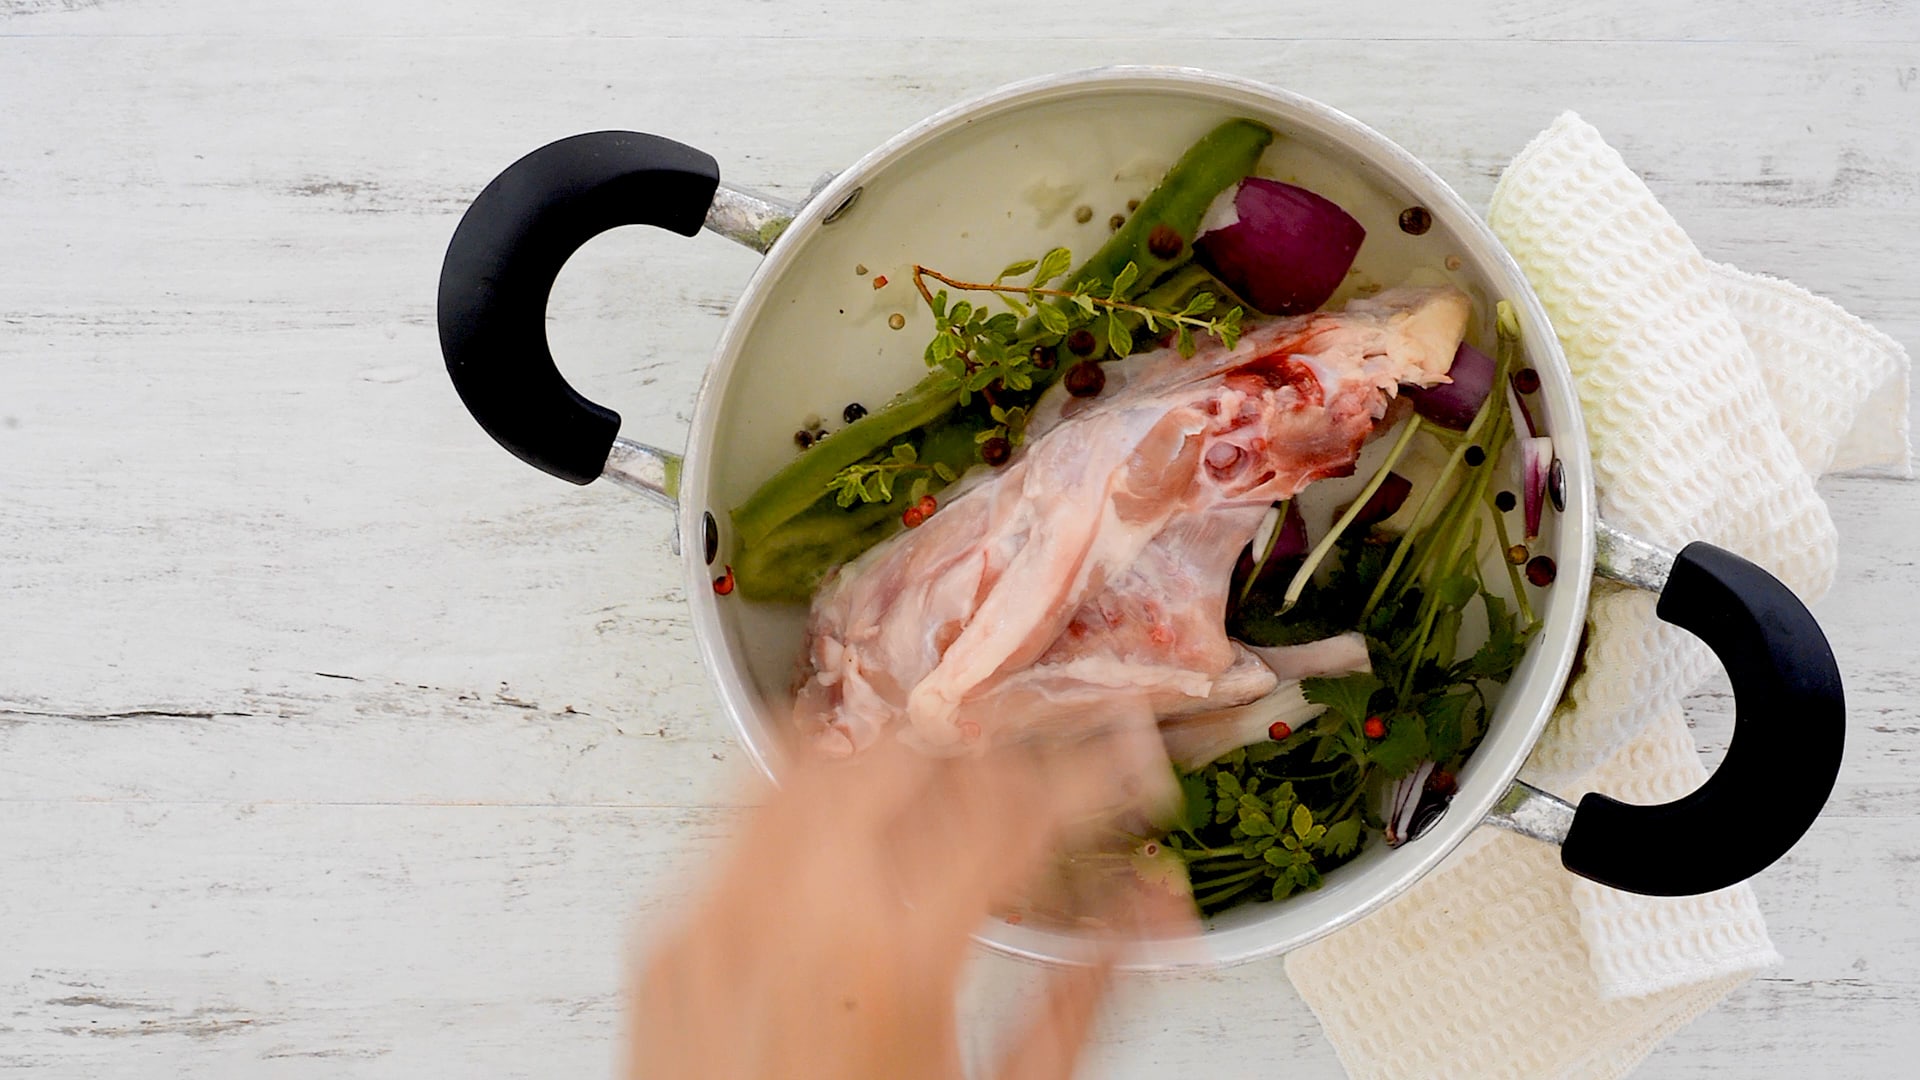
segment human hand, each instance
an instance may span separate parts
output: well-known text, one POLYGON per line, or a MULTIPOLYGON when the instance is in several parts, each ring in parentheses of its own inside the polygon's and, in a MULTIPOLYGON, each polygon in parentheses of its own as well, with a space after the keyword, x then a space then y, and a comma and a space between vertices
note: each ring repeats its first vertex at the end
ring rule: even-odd
MULTIPOLYGON (((657 944, 638 980, 632 1002, 630 1075, 637 1080, 760 1080, 771 1077, 895 1080, 904 1077, 960 1078, 955 996, 973 932, 993 907, 1021 893, 1091 817, 1166 795, 1159 778, 1139 769, 1142 759, 1041 744, 1003 748, 975 757, 935 760, 890 743, 845 762, 804 761, 783 775, 784 787, 751 813, 744 831, 684 922, 657 944)), ((1070 1077, 1110 975, 1110 950, 1097 964, 1056 972, 1039 1018, 1015 1041, 997 1075, 1005 1080, 1063 1080, 1070 1077)), ((1103 921, 1159 934, 1191 922, 1190 904, 1164 892, 1108 889, 1101 900, 1103 921)))

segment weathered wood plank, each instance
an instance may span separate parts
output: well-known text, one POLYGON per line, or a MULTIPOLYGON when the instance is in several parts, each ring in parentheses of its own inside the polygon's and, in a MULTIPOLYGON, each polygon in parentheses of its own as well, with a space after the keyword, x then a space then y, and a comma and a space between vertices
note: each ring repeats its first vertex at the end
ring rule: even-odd
MULTIPOLYGON (((794 197, 892 132, 957 99, 1039 72, 1118 62, 1196 63, 1289 86, 1343 107, 1406 145, 1477 203, 1508 156, 1561 108, 1576 107, 1607 132, 1712 257, 1790 277, 1919 344, 1920 304, 1909 254, 1920 240, 1918 10, 1887 2, 1544 5, 1508 0, 1341 8, 1230 3, 1174 25, 1164 4, 1030 7, 992 0, 934 25, 916 5, 369 3, 250 5, 214 0, 0 0, 0 398, 0 1065, 57 1077, 604 1074, 616 1030, 620 948, 722 839, 743 771, 696 660, 662 514, 611 491, 570 489, 517 465, 475 429, 443 382, 432 323, 433 278, 457 213, 493 171, 542 140, 593 127, 651 127, 714 151, 730 179, 794 197)), ((1907 916, 1920 881, 1920 705, 1911 657, 1920 484, 1850 479, 1825 484, 1844 538, 1840 581, 1818 611, 1842 659, 1855 725, 1834 806, 1805 844, 1757 885, 1788 963, 1664 1045, 1646 1075, 1906 1075, 1919 1045, 1904 1021, 1920 1004, 1920 939, 1907 916)), ((595 240, 564 273, 553 304, 555 349, 578 384, 623 412, 630 435, 678 445, 704 358, 755 258, 725 243, 622 232, 595 240)), ((1206 1061, 1225 1074, 1338 1075, 1332 1052, 1275 963, 1128 985, 1107 1025, 1097 1072, 1145 1078, 1206 1061)), ((1016 1014, 1030 971, 990 961, 966 1000, 986 1018, 1016 1014)), ((1711 689, 1691 703, 1709 756, 1723 746, 1731 702, 1711 689)))
POLYGON ((1038 8, 1012 0, 983 0, 938 14, 882 0, 788 3, 724 0, 696 5, 517 5, 504 0, 435 0, 398 6, 355 0, 329 5, 270 9, 229 0, 0 0, 0 32, 36 35, 393 36, 640 39, 704 49, 711 40, 771 49, 786 41, 822 38, 888 42, 916 38, 995 43, 1152 40, 1205 42, 1522 40, 1543 43, 1628 40, 1839 42, 1920 40, 1920 16, 1900 0, 1835 0, 1816 12, 1781 0, 1710 0, 1678 5, 1649 0, 1617 0, 1609 4, 1543 5, 1521 0, 1469 0, 1440 6, 1413 0, 1377 0, 1361 10, 1317 3, 1276 4, 1231 0, 1208 7, 1203 17, 1161 4, 1054 5, 1038 8))

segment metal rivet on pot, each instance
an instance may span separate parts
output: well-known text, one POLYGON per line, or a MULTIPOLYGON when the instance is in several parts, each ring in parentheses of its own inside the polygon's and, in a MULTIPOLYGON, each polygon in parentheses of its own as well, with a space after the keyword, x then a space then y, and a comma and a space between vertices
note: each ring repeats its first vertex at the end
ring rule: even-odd
POLYGON ((1449 800, 1437 799, 1425 802, 1417 808, 1407 830, 1407 840, 1416 839, 1444 817, 1450 804, 1449 800))
POLYGON ((719 541, 717 523, 711 512, 704 512, 703 516, 705 561, 709 566, 716 560, 719 541))
POLYGON ((822 220, 822 225, 829 225, 833 224, 846 214, 859 199, 864 190, 863 186, 855 188, 833 209, 822 220))
POLYGON ((1549 466, 1546 483, 1547 494, 1556 512, 1565 512, 1565 480, 1562 462, 1556 456, 1549 466))

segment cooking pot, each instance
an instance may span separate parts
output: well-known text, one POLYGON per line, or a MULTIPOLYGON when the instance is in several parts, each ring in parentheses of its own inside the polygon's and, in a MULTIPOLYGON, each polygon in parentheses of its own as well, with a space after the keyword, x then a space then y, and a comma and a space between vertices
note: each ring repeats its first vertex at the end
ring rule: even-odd
MULTIPOLYGON (((606 130, 557 141, 514 163, 479 194, 454 233, 440 280, 438 320, 447 367, 464 404, 495 439, 526 462, 579 485, 602 477, 676 507, 692 621, 702 658, 740 739, 761 770, 777 775, 787 734, 779 722, 801 646, 803 608, 750 603, 712 588, 730 545, 726 513, 795 454, 793 433, 809 414, 836 418, 847 401, 881 401, 925 372, 919 353, 931 329, 907 279, 915 261, 967 275, 1063 244, 1088 253, 1106 237, 1106 210, 1147 191, 1178 152, 1222 120, 1249 116, 1278 133, 1263 170, 1328 195, 1369 228, 1356 268, 1385 284, 1452 254, 1446 276, 1472 293, 1484 341, 1495 298, 1512 301, 1541 387, 1534 417, 1552 438, 1564 472, 1564 504, 1534 548, 1556 559, 1560 579, 1539 601, 1540 628, 1498 701, 1485 738, 1461 772, 1449 813, 1401 848, 1373 845, 1314 890, 1277 903, 1243 905, 1213 918, 1197 945, 1148 944, 1134 960, 1141 967, 1231 963, 1288 950, 1351 923, 1413 885, 1484 821, 1557 845, 1566 870, 1622 889, 1666 896, 1706 892, 1749 878, 1785 853, 1813 822, 1835 783, 1843 742, 1842 685, 1828 644, 1808 611, 1782 584, 1749 562, 1701 542, 1668 552, 1598 522, 1587 441, 1567 363, 1537 296, 1485 224, 1429 169, 1372 129, 1321 103, 1259 83, 1186 69, 1116 68, 1026 81, 940 112, 882 144, 795 207, 722 185, 713 157, 656 135, 606 130), (600 231, 640 223, 691 236, 704 227, 766 254, 727 322, 699 393, 684 457, 617 437, 619 415, 576 394, 558 371, 546 343, 545 308, 555 277, 571 253, 600 231), (1734 733, 1720 766, 1698 791, 1663 806, 1628 805, 1594 792, 1574 806, 1515 778, 1560 698, 1580 645, 1592 573, 1659 592, 1658 616, 1703 638, 1727 669, 1737 701, 1734 733), (1415 239, 1393 225, 1406 206, 1430 209, 1432 230, 1415 239), (1101 206, 1090 222, 1066 209, 1073 204, 1101 206)), ((977 936, 991 947, 1024 957, 1061 960, 1082 952, 1071 932, 991 920, 977 936)))

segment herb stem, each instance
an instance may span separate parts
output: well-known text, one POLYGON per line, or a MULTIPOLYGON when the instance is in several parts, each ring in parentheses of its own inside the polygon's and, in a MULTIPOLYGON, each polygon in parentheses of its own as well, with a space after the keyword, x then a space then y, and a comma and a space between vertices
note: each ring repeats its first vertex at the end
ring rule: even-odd
POLYGON ((1255 885, 1259 879, 1255 878, 1247 880, 1203 896, 1196 895, 1195 903, 1204 913, 1207 908, 1219 905, 1224 905, 1225 901, 1240 894, 1255 885))
POLYGON ((1202 859, 1194 860, 1188 864, 1192 872, 1223 873, 1253 867, 1267 865, 1263 859, 1242 858, 1244 859, 1202 859))
MULTIPOLYGON (((1362 626, 1388 593, 1422 528, 1427 510, 1458 470, 1468 449, 1475 444, 1480 434, 1505 405, 1504 390, 1518 340, 1510 336, 1506 319, 1499 322, 1496 370, 1487 397, 1459 441, 1452 450, 1437 477, 1424 495, 1407 532, 1403 535, 1362 610, 1361 621, 1362 626)), ((1400 592, 1414 579, 1410 573, 1406 582, 1400 583, 1400 592)), ((1485 448, 1490 462, 1496 458, 1491 448, 1485 448)), ((1517 335, 1517 322, 1512 331, 1517 335)))
POLYGON ((1381 486, 1415 434, 1422 426, 1422 418, 1416 414, 1409 419, 1381 465, 1342 515, 1309 553, 1289 584, 1283 596, 1280 613, 1284 614, 1296 604, 1315 570, 1381 486))
POLYGON ((1247 600, 1280 539, 1284 531, 1290 509, 1291 499, 1285 499, 1274 505, 1279 517, 1265 547, 1256 560, 1241 589, 1238 602, 1243 603, 1247 600))
POLYGON ((982 291, 1005 295, 1043 296, 1071 300, 1081 296, 1097 306, 1130 313, 1210 332, 1214 332, 1214 321, 1168 311, 1156 310, 1142 305, 1100 297, 1090 293, 1054 288, 1036 288, 1020 285, 972 282, 956 279, 916 263, 913 273, 916 286, 931 308, 933 300, 923 279, 923 275, 956 289, 967 291, 982 291))
POLYGON ((1484 501, 1493 519, 1499 546, 1499 560, 1506 568, 1513 594, 1516 598, 1523 625, 1533 624, 1533 616, 1521 575, 1520 568, 1505 555, 1511 546, 1510 536, 1505 526, 1504 515, 1494 503, 1490 493, 1484 501))
MULTIPOLYGON (((1188 861, 1195 861, 1232 856, 1244 856, 1244 851, 1238 846, 1223 848, 1212 848, 1203 846, 1197 849, 1175 849, 1184 855, 1192 854, 1196 857, 1188 861)), ((1196 836, 1195 843, 1201 843, 1196 836)), ((1190 832, 1186 835, 1192 836, 1190 832)))
POLYGON ((1264 860, 1260 860, 1260 865, 1221 877, 1209 879, 1207 883, 1207 888, 1216 888, 1238 882, 1264 873, 1268 865, 1264 860))
POLYGON ((1364 790, 1366 777, 1364 771, 1362 777, 1331 817, 1326 820, 1337 822, 1344 819, 1364 790))

